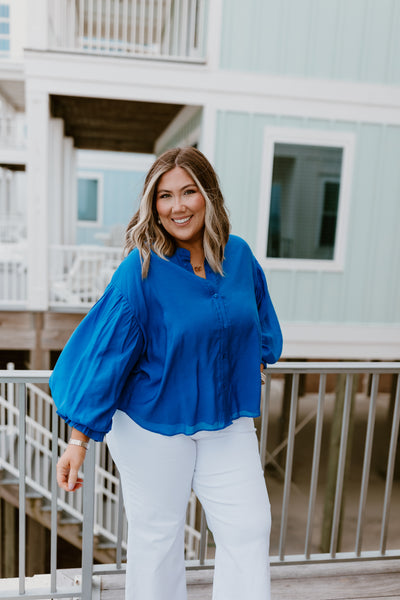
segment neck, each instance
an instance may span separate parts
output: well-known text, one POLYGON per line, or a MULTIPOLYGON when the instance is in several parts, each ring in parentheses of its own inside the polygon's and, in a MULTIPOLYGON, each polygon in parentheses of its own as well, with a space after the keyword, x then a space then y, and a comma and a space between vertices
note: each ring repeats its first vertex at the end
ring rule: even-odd
POLYGON ((199 242, 191 243, 180 242, 179 247, 183 248, 189 251, 191 255, 191 261, 198 260, 203 261, 204 259, 204 250, 202 240, 197 241, 199 242))

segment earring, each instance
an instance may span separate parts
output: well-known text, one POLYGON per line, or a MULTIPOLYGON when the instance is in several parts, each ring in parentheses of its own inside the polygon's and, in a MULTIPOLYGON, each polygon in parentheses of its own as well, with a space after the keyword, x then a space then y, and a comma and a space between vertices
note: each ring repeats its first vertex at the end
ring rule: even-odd
POLYGON ((161 224, 161 220, 159 216, 157 222, 159 224, 161 224))

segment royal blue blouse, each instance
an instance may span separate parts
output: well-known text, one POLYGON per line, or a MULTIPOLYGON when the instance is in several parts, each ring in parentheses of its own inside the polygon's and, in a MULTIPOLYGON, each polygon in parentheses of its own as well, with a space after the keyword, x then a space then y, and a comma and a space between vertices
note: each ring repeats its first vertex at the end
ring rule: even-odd
POLYGON ((60 416, 68 423, 91 438, 100 441, 111 428, 113 415, 116 409, 122 410, 143 428, 166 435, 192 434, 200 430, 215 430, 224 428, 241 416, 258 417, 260 409, 260 365, 278 361, 282 347, 281 331, 268 291, 264 273, 246 243, 240 237, 230 236, 225 251, 223 266, 224 276, 217 274, 205 263, 206 279, 196 276, 191 268, 189 251, 179 247, 171 258, 163 259, 152 252, 148 277, 142 280, 140 256, 137 249, 133 250, 120 265, 103 295, 82 321, 69 340, 60 356, 50 380, 51 391, 60 416))

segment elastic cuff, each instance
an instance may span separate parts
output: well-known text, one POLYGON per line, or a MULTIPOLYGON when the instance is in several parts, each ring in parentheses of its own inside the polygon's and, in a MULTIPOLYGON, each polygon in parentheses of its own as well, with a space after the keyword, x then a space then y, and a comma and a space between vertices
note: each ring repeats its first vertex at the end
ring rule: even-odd
POLYGON ((84 425, 75 422, 58 411, 57 410, 57 414, 69 425, 95 441, 99 442, 103 441, 104 437, 107 432, 99 432, 92 429, 84 425))

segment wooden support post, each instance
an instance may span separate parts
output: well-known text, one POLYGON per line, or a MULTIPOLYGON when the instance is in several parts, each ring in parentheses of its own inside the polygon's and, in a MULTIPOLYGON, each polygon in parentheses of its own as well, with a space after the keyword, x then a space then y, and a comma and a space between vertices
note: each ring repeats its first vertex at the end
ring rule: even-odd
POLYGON ((2 577, 7 578, 16 577, 18 574, 18 519, 17 510, 13 505, 2 499, 3 517, 3 523, 1 544, 2 556, 1 563, 2 573, 2 577))
POLYGON ((48 559, 49 555, 48 538, 48 532, 44 526, 31 517, 27 517, 27 533, 26 556, 26 575, 30 577, 35 575, 50 572, 49 563, 48 559))

